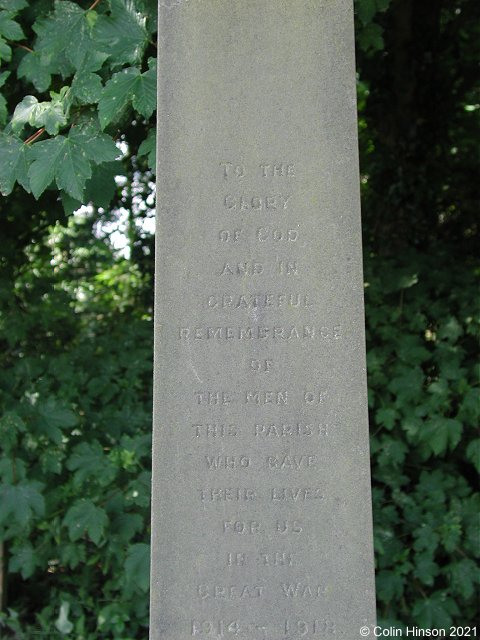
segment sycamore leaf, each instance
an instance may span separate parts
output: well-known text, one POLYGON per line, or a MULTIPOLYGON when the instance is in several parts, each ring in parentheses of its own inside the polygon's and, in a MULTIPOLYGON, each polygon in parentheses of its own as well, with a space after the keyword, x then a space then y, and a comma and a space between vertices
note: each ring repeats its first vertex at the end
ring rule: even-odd
POLYGON ((85 202, 92 202, 97 206, 105 209, 109 207, 117 189, 117 185, 114 178, 121 173, 123 168, 122 164, 118 161, 106 162, 98 166, 93 173, 92 177, 86 182, 85 197, 85 202))
POLYGON ((28 170, 27 155, 28 147, 19 138, 0 133, 0 192, 5 196, 9 195, 12 191, 16 180, 23 186, 26 191, 30 193, 30 188, 27 170, 28 170))
POLYGON ((156 102, 156 77, 154 69, 150 69, 142 75, 137 67, 130 67, 113 75, 106 85, 99 103, 99 118, 102 129, 115 119, 124 108, 131 102, 136 110, 147 119, 155 111, 156 102))
POLYGON ((23 579, 26 580, 32 576, 38 564, 37 556, 35 550, 28 541, 21 546, 12 548, 10 552, 9 571, 20 573, 23 579))
POLYGON ((10 75, 10 71, 5 71, 0 73, 0 88, 3 86, 10 75))
POLYGON ((447 565, 445 572, 449 575, 449 584, 460 596, 466 600, 473 596, 475 592, 475 586, 480 583, 480 569, 474 560, 466 558, 463 558, 457 562, 453 562, 447 565))
POLYGON ((409 367, 405 366, 398 369, 398 375, 392 378, 388 384, 388 389, 396 395, 397 404, 399 405, 407 403, 410 401, 418 401, 424 381, 424 374, 422 370, 419 366, 415 366, 409 367))
POLYGON ((125 563, 125 576, 127 583, 131 583, 144 593, 148 591, 149 585, 150 557, 150 545, 143 543, 139 543, 130 546, 125 563))
POLYGON ((34 28, 38 35, 35 51, 41 53, 45 63, 49 62, 54 70, 64 57, 72 65, 75 70, 80 68, 86 56, 93 46, 91 21, 87 17, 88 12, 82 9, 78 4, 65 0, 56 0, 53 13, 40 23, 36 23, 34 28))
POLYGON ((157 28, 158 16, 158 0, 135 0, 135 5, 138 11, 140 11, 147 19, 146 25, 148 30, 150 34, 156 33, 157 28))
POLYGON ((424 584, 432 586, 434 582, 434 578, 439 574, 439 568, 433 559, 432 554, 429 549, 428 551, 416 555, 415 560, 415 568, 412 574, 424 584))
POLYGON ((85 547, 84 545, 75 543, 64 543, 60 548, 61 560, 62 564, 74 569, 81 563, 84 563, 86 558, 85 547))
POLYGON ((377 11, 376 0, 361 0, 360 2, 356 2, 355 6, 357 14, 364 25, 372 21, 377 11))
POLYGON ((413 547, 416 551, 429 550, 432 554, 438 546, 440 539, 439 535, 431 525, 422 522, 420 526, 412 531, 415 539, 413 547))
POLYGON ((18 67, 17 74, 18 78, 23 78, 32 83, 37 90, 42 93, 48 90, 51 83, 51 74, 47 66, 46 67, 41 55, 38 52, 34 51, 32 52, 27 52, 23 57, 18 67))
POLYGON ((421 437, 421 441, 427 444, 435 455, 439 455, 446 452, 448 448, 452 451, 460 441, 463 430, 463 426, 460 421, 453 419, 440 416, 434 417, 428 422, 424 426, 420 433, 421 437))
POLYGON ((378 457, 378 463, 380 467, 384 466, 389 468, 401 465, 404 461, 408 451, 408 447, 401 441, 388 437, 386 437, 381 439, 381 451, 378 457))
POLYGON ((11 48, 1 36, 0 37, 0 60, 10 61, 12 53, 11 48))
POLYGON ((0 522, 7 523, 13 520, 24 528, 34 516, 40 517, 44 515, 45 507, 44 499, 40 492, 43 488, 43 484, 36 481, 23 481, 14 485, 5 484, 0 487, 0 522))
POLYGON ((81 104, 92 104, 98 102, 103 90, 103 87, 100 76, 96 73, 103 65, 108 56, 107 54, 94 50, 88 53, 74 77, 71 86, 72 94, 81 104))
POLYGON ((94 40, 99 49, 109 55, 115 65, 138 63, 147 43, 148 35, 145 26, 145 17, 136 11, 134 3, 128 0, 111 0, 111 13, 107 16, 103 15, 99 16, 94 29, 94 40))
POLYGON ((5 39, 13 41, 17 41, 25 37, 22 29, 20 25, 13 19, 15 12, 9 11, 0 10, 0 35, 4 37, 5 39))
POLYGON ((37 405, 36 427, 56 444, 61 444, 62 434, 62 429, 70 428, 76 425, 78 420, 74 412, 66 407, 61 405, 53 398, 48 398, 48 400, 39 402, 37 405))
POLYGON ((72 93, 74 97, 76 97, 81 104, 90 104, 98 102, 102 94, 103 86, 100 78, 96 73, 90 72, 85 72, 81 73, 77 73, 72 82, 72 93))
POLYGON ((477 472, 480 473, 480 439, 477 438, 471 441, 468 445, 466 451, 466 456, 469 461, 473 464, 477 472))
POLYGON ((377 574, 376 579, 377 591, 379 600, 388 603, 397 601, 402 597, 404 588, 405 578, 390 570, 380 570, 377 574))
POLYGON ((26 425, 20 416, 13 412, 5 412, 0 419, 0 440, 4 453, 9 452, 17 445, 18 439, 21 433, 24 433, 26 429, 26 425))
POLYGON ((74 542, 79 539, 86 533, 94 543, 98 545, 108 523, 108 517, 104 509, 97 507, 90 499, 80 499, 68 510, 62 524, 68 528, 71 541, 74 542))
POLYGON ((441 628, 448 628, 452 623, 452 615, 457 615, 459 611, 457 606, 453 599, 449 598, 445 592, 434 592, 431 596, 418 601, 414 604, 412 614, 417 624, 424 629, 441 628))
POLYGON ((28 95, 24 97, 22 101, 16 106, 11 122, 11 128, 15 133, 19 133, 26 124, 38 128, 44 127, 49 134, 54 135, 58 134, 59 128, 67 125, 67 120, 64 103, 61 99, 57 99, 47 102, 38 102, 36 97, 28 95))
POLYGON ((134 536, 134 535, 144 529, 144 522, 141 516, 137 513, 130 513, 122 512, 116 516, 112 523, 112 527, 115 536, 118 536, 122 542, 129 542, 134 536))
POLYGON ((157 84, 156 79, 156 64, 154 59, 149 59, 149 70, 144 73, 138 78, 132 98, 133 107, 142 115, 146 118, 149 118, 155 110, 156 106, 157 93, 156 88, 157 84))
POLYGON ((99 132, 98 127, 92 124, 88 124, 84 126, 72 126, 69 136, 69 140, 83 150, 86 155, 89 159, 97 164, 107 162, 111 162, 117 159, 120 153, 112 138, 105 134, 99 132))
POLYGON ((80 72, 95 72, 100 70, 105 62, 109 57, 107 53, 96 50, 98 49, 94 49, 89 51, 85 57, 80 68, 77 70, 80 72))
POLYGON ((7 104, 6 100, 4 96, 0 94, 0 125, 4 125, 7 119, 8 114, 7 109, 7 104))
POLYGON ((55 177, 57 165, 61 154, 63 158, 63 150, 67 140, 63 136, 59 136, 52 140, 46 140, 43 142, 39 142, 32 147, 30 155, 33 160, 28 171, 28 175, 30 179, 30 185, 33 194, 37 200, 45 190, 53 181, 55 177))
POLYGON ((16 107, 11 121, 11 127, 14 132, 17 133, 21 132, 25 124, 29 123, 31 117, 34 109, 38 106, 38 101, 36 97, 27 94, 16 107))
POLYGON ((378 424, 384 426, 387 430, 392 430, 398 417, 397 411, 394 408, 386 407, 377 410, 375 414, 375 419, 378 424))
MULTIPOLYGON (((381 26, 373 22, 369 22, 358 33, 358 41, 362 50, 368 53, 373 53, 384 48, 383 31, 381 26)), ((406 287, 412 285, 406 284, 406 287)), ((411 283, 415 285, 415 282, 411 283)))
POLYGON ((457 513, 450 511, 445 513, 442 524, 439 528, 439 531, 442 543, 446 550, 451 553, 459 547, 463 531, 461 518, 457 513))
POLYGON ((89 478, 96 477, 103 484, 109 484, 115 475, 115 471, 99 443, 95 440, 92 444, 84 442, 76 446, 66 465, 70 471, 75 471, 74 480, 76 484, 80 484, 89 478))
POLYGON ((16 12, 28 6, 27 0, 0 0, 0 9, 5 9, 16 12))
POLYGON ((64 191, 62 191, 60 197, 64 211, 68 215, 72 215, 76 211, 82 206, 82 202, 73 198, 64 191))
POLYGON ((66 126, 67 122, 67 118, 65 113, 63 104, 59 102, 47 102, 43 103, 39 103, 35 121, 35 126, 39 127, 43 126, 49 135, 56 135, 59 131, 60 128, 66 126))
POLYGON ((100 124, 103 129, 131 102, 133 90, 140 75, 139 69, 131 67, 113 75, 106 85, 99 103, 99 116, 100 124))
POLYGON ((91 177, 92 172, 89 160, 84 149, 72 139, 60 135, 55 138, 33 144, 30 154, 33 161, 29 169, 30 185, 34 196, 37 200, 54 179, 58 188, 64 190, 74 199, 82 201, 86 180, 91 177))
POLYGON ((445 323, 441 325, 438 331, 437 335, 440 340, 446 340, 452 342, 456 342, 463 333, 463 329, 461 325, 458 321, 454 316, 449 316, 445 323))
POLYGON ((4 125, 7 120, 8 113, 7 108, 7 102, 4 97, 0 94, 0 125, 4 125))
POLYGON ((154 174, 156 171, 156 132, 153 127, 149 132, 146 139, 141 143, 138 152, 138 156, 147 155, 149 167, 154 174))

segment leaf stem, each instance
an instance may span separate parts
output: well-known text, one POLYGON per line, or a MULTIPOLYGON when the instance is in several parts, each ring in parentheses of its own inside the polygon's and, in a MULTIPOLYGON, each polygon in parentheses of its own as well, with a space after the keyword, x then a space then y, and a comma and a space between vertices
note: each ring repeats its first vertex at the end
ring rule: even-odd
POLYGON ((15 47, 16 45, 17 47, 25 50, 29 52, 33 53, 33 49, 25 45, 21 44, 15 43, 15 47))
POLYGON ((43 127, 37 131, 31 136, 26 140, 25 139, 25 144, 30 144, 34 142, 45 132, 45 128, 43 127))
POLYGON ((90 11, 94 9, 95 9, 95 7, 99 4, 101 0, 94 0, 93 4, 90 6, 88 10, 90 11))

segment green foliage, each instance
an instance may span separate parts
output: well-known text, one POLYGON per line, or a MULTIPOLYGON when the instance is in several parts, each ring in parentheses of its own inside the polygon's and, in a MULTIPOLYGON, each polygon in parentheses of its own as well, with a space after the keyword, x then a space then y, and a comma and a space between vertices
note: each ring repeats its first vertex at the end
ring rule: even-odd
POLYGON ((11 61, 12 51, 11 47, 8 43, 8 41, 16 41, 20 40, 25 36, 20 25, 15 19, 18 11, 26 5, 20 2, 13 2, 11 3, 2 3, 0 10, 0 61, 11 61))
POLYGON ((152 285, 127 258, 117 256, 106 238, 98 238, 93 231, 98 218, 91 213, 43 229, 42 241, 27 247, 3 268, 0 283, 1 360, 0 381, 0 437, 4 451, 0 463, 0 535, 5 547, 5 567, 9 573, 9 592, 8 611, 0 616, 1 636, 16 632, 18 638, 45 637, 106 638, 145 637, 148 616, 147 598, 151 435, 151 313, 139 302, 143 291, 152 285), (15 278, 15 288, 11 288, 8 272, 15 278), (27 259, 29 269, 21 267, 27 259))
POLYGON ((391 0, 356 0, 355 5, 357 19, 357 40, 358 44, 367 55, 371 55, 376 52, 380 51, 384 48, 383 27, 375 20, 390 7, 391 0))
MULTIPOLYGON (((88 640, 145 638, 148 619, 153 237, 147 226, 153 210, 152 175, 155 165, 155 61, 156 0, 36 0, 0 0, 0 157, 0 301, 0 537, 4 545, 3 575, 8 574, 5 609, 0 614, 0 635, 8 637, 88 640), (127 249, 118 251, 118 230, 127 249)), ((370 417, 379 623, 439 627, 474 621, 479 580, 478 561, 479 496, 474 490, 480 459, 477 347, 479 328, 475 304, 479 268, 474 256, 477 222, 478 180, 473 169, 478 126, 477 59, 472 44, 480 42, 475 0, 461 0, 435 8, 394 0, 355 0, 363 205, 370 417)))
POLYGON ((151 117, 156 105, 156 66, 153 58, 149 61, 150 69, 142 75, 137 67, 129 67, 113 75, 106 85, 98 105, 99 117, 102 128, 104 128, 116 118, 120 117, 126 107, 132 104, 138 113, 147 118, 151 117))
POLYGON ((429 628, 445 628, 462 619, 475 619, 475 596, 480 577, 475 560, 478 556, 478 496, 473 491, 475 434, 480 418, 480 405, 469 400, 471 394, 476 395, 475 348, 480 336, 480 322, 472 316, 471 304, 477 287, 474 264, 466 264, 462 271, 449 271, 453 248, 431 257, 407 252, 400 258, 382 258, 372 254, 366 264, 366 295, 369 351, 368 360, 373 466, 376 558, 378 564, 377 587, 380 615, 385 626, 402 623, 429 628))
MULTIPOLYGON (((131 0, 114 0, 92 3, 91 8, 66 0, 55 0, 52 7, 49 3, 41 3, 26 12, 27 2, 10 3, 9 11, 0 9, 0 61, 13 62, 9 71, 0 71, 0 115, 0 125, 8 121, 4 133, 0 138, 0 157, 7 158, 0 166, 0 188, 5 196, 10 193, 16 181, 37 198, 47 189, 54 188, 60 192, 67 212, 72 210, 71 199, 84 204, 106 205, 98 189, 85 189, 87 180, 97 171, 95 165, 101 165, 114 159, 111 154, 88 154, 75 132, 85 118, 99 120, 102 130, 108 128, 102 138, 105 146, 114 145, 122 126, 133 119, 148 132, 156 105, 156 82, 155 51, 151 38, 155 26, 154 16, 145 16, 145 3, 131 0), (11 42, 25 39, 25 33, 34 34, 29 43, 23 44, 12 54, 11 42), (49 90, 50 100, 42 97, 49 90), (14 114, 8 119, 10 108, 14 114)), ((141 139, 135 144, 140 147, 141 139)))

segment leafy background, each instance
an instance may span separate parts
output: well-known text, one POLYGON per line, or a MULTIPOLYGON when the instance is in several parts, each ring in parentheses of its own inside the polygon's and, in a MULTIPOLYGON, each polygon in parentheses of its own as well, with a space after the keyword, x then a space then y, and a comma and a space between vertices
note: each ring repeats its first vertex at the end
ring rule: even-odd
MULTIPOLYGON (((153 216, 156 0, 35 1, 0 0, 0 230, 0 477, 0 627, 2 638, 145 639, 148 622, 148 596, 153 250, 153 216)), ((360 152, 361 156, 372 464, 378 609, 380 623, 437 628, 474 623, 479 577, 477 566, 480 500, 475 490, 480 454, 478 383, 478 228, 478 91, 475 87, 480 36, 479 4, 473 0, 438 0, 429 4, 405 0, 356 0, 360 152)))

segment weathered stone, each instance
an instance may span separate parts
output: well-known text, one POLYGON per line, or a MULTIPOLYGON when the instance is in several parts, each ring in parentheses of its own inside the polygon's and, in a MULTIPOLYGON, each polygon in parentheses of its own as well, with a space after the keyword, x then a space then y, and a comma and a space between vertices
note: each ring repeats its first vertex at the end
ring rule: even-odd
POLYGON ((361 638, 360 627, 375 625, 367 416, 352 0, 170 0, 160 3, 158 137, 158 178, 152 551, 151 640, 219 639, 257 640, 361 638))

